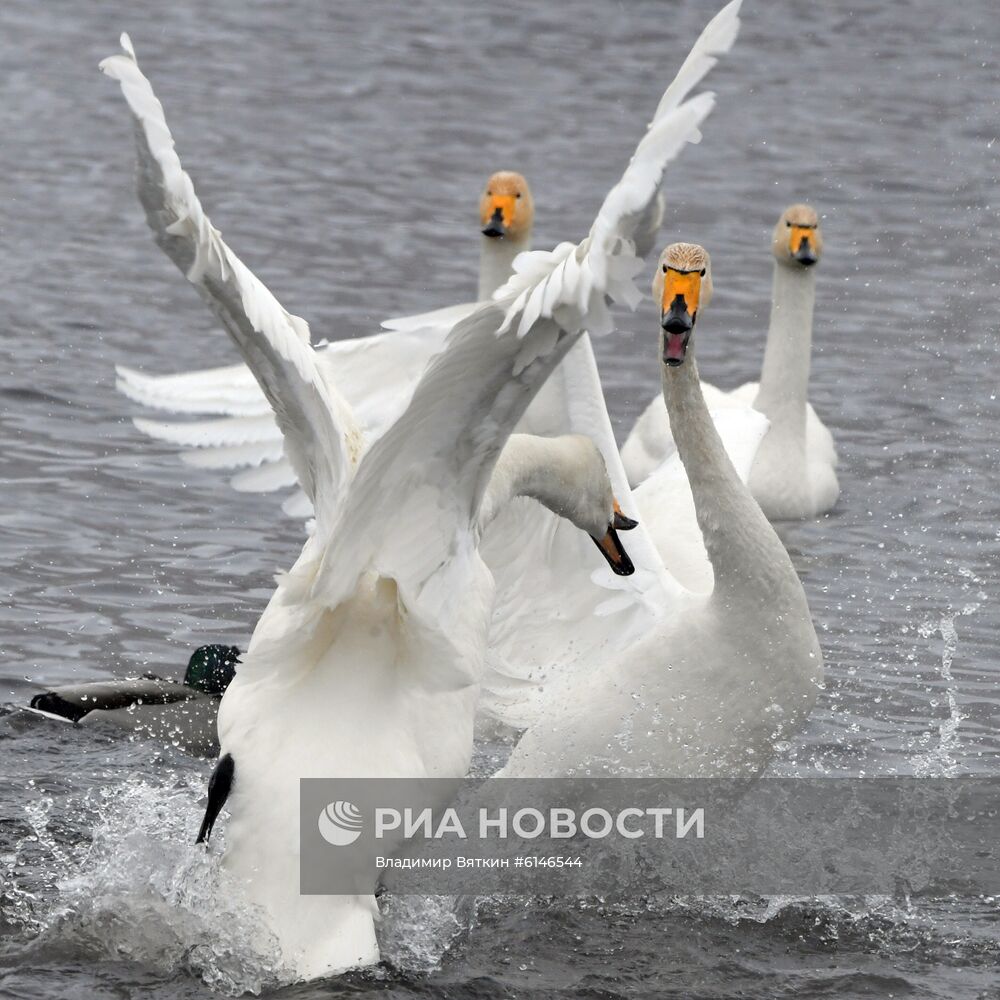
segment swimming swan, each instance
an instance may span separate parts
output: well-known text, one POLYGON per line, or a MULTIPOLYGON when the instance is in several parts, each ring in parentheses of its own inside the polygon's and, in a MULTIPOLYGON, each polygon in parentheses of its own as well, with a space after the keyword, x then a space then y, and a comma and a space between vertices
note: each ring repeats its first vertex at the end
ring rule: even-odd
MULTIPOLYGON (((159 245, 184 272, 223 323, 274 408, 292 467, 316 513, 315 529, 266 608, 219 712, 221 752, 200 837, 206 838, 228 795, 230 811, 224 862, 239 876, 296 975, 309 978, 376 962, 374 872, 368 873, 371 891, 354 896, 304 897, 298 893, 298 783, 305 776, 460 777, 467 769, 493 598, 493 581, 476 548, 485 523, 513 488, 532 488, 537 499, 560 492, 559 513, 579 520, 612 565, 622 558, 611 489, 598 490, 602 509, 580 510, 580 497, 558 491, 555 478, 539 487, 538 455, 555 464, 555 449, 566 449, 574 470, 580 469, 580 439, 531 444, 537 455, 499 461, 503 445, 539 387, 586 328, 599 335, 611 329, 609 302, 637 303, 639 295, 631 280, 638 266, 629 237, 637 213, 655 197, 666 165, 698 132, 714 101, 711 93, 684 99, 714 60, 705 45, 696 54, 702 67, 668 89, 620 181, 607 195, 585 241, 520 256, 510 282, 456 326, 420 378, 400 418, 369 447, 348 403, 319 371, 306 322, 288 313, 225 244, 203 210, 176 154, 160 105, 123 35, 124 54, 103 61, 102 70, 119 81, 137 123, 140 197, 159 245)), ((736 2, 720 14, 727 48, 735 35, 736 2)))
MULTIPOLYGON (((748 383, 728 393, 703 384, 708 407, 715 413, 728 407, 753 407, 768 417, 771 426, 757 454, 750 475, 750 489, 766 515, 772 520, 808 518, 832 509, 839 495, 836 448, 832 436, 807 400, 810 364, 813 310, 815 295, 815 267, 822 255, 823 241, 817 214, 810 206, 798 204, 787 207, 777 222, 772 238, 772 252, 775 257, 771 317, 760 383, 748 383)), ((622 456, 631 484, 638 485, 674 450, 668 417, 658 399, 654 399, 636 422, 623 447, 622 456)))
POLYGON ((804 591, 783 545, 727 457, 706 405, 693 356, 695 325, 711 298, 711 267, 708 253, 698 245, 679 243, 666 248, 657 267, 652 290, 660 310, 663 397, 692 493, 697 517, 715 577, 709 594, 693 594, 656 569, 641 522, 628 544, 637 572, 627 582, 630 590, 643 580, 651 616, 644 630, 627 638, 618 629, 623 614, 615 607, 614 643, 592 644, 585 659, 575 648, 573 669, 562 669, 544 693, 536 722, 524 733, 502 775, 547 777, 571 773, 660 774, 681 777, 756 774, 770 759, 776 741, 786 739, 808 717, 822 678, 822 659, 804 591))

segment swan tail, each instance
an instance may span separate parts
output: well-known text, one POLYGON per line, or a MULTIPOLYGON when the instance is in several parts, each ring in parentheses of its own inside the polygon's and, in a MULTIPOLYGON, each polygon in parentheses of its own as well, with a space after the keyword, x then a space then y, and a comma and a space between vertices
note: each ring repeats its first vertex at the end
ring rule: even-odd
POLYGON ((219 759, 209 781, 208 790, 208 800, 205 813, 195 843, 208 843, 216 821, 231 792, 235 773, 235 764, 233 758, 230 754, 224 754, 219 759))

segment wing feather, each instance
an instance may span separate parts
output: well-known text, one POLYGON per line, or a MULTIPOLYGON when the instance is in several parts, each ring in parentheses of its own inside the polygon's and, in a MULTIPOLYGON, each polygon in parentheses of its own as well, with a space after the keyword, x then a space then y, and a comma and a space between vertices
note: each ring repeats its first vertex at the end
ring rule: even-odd
MULTIPOLYGON (((611 328, 607 300, 638 302, 632 279, 640 265, 624 227, 632 214, 654 197, 667 165, 687 143, 700 136, 699 126, 714 105, 711 93, 682 102, 674 99, 652 123, 619 182, 606 197, 587 238, 577 245, 562 243, 552 251, 519 255, 513 276, 495 295, 451 331, 444 351, 428 364, 403 415, 365 455, 311 589, 315 599, 334 607, 353 590, 361 573, 369 569, 394 578, 403 591, 415 595, 462 546, 462 537, 473 530, 483 492, 501 448, 546 378, 586 329, 598 334, 611 328), (396 516, 405 497, 405 518, 396 516)), ((735 0, 709 25, 694 50, 725 51, 735 38, 739 0, 735 0)), ((686 77, 673 93, 689 92, 695 72, 690 56, 681 69, 686 77)))
POLYGON ((140 70, 130 40, 122 36, 123 54, 103 60, 101 70, 118 82, 134 117, 139 170, 139 196, 158 244, 193 283, 237 345, 271 405, 286 442, 286 452, 303 487, 317 509, 317 516, 332 521, 361 450, 361 436, 346 403, 324 380, 318 371, 306 321, 287 312, 224 242, 199 203, 191 179, 183 169, 160 103, 147 79, 140 70))

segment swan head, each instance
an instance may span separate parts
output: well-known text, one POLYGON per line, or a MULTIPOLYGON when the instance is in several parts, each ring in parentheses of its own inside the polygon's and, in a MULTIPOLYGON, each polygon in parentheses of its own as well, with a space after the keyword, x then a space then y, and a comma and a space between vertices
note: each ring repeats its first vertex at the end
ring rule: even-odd
POLYGON ((481 503, 480 526, 482 531, 509 501, 518 496, 533 498, 558 517, 563 518, 592 539, 614 572, 623 576, 632 574, 635 568, 618 535, 618 531, 626 531, 636 527, 637 522, 624 515, 616 499, 603 454, 589 437, 575 434, 552 437, 516 433, 511 435, 499 457, 481 503))
POLYGON ((689 243, 674 243, 667 247, 660 256, 653 280, 653 295, 660 306, 662 337, 662 355, 664 364, 673 368, 683 364, 699 311, 709 303, 712 293, 711 263, 708 252, 700 245, 689 243))
POLYGON ((818 262, 822 254, 823 243, 818 214, 810 205, 800 203, 791 205, 784 210, 775 226, 772 242, 772 252, 778 263, 791 268, 803 270, 811 267, 818 262))
POLYGON ((521 174, 510 171, 502 171, 493 174, 486 183, 480 202, 480 220, 483 236, 493 239, 509 239, 514 242, 522 242, 531 234, 534 217, 533 199, 526 180, 521 174))
POLYGON ((552 464, 551 470, 559 481, 553 484, 550 506, 581 530, 589 534, 614 573, 623 576, 631 575, 635 568, 617 532, 632 530, 639 522, 624 515, 614 493, 603 455, 597 446, 590 438, 580 435, 568 435, 561 438, 551 439, 553 446, 564 445, 568 452, 565 461, 552 464))

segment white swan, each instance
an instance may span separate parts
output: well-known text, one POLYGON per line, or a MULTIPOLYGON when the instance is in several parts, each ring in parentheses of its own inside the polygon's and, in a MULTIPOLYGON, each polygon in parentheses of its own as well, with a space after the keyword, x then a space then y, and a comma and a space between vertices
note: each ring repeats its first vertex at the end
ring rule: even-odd
MULTIPOLYGON (((601 549, 613 565, 620 561, 610 489, 596 489, 587 503, 537 478, 539 456, 552 465, 562 451, 575 471, 582 465, 579 439, 532 443, 518 457, 498 460, 502 446, 538 388, 586 327, 599 334, 611 329, 608 301, 638 301, 631 279, 638 265, 628 238, 637 215, 655 196, 666 165, 697 132, 714 103, 710 93, 683 100, 714 60, 705 44, 695 54, 704 68, 670 87, 620 181, 607 196, 585 241, 521 257, 516 274, 491 303, 481 305, 449 334, 444 351, 429 363, 399 419, 369 448, 347 402, 318 370, 305 322, 287 313, 228 248, 204 213, 177 155, 160 106, 123 35, 126 53, 104 61, 102 69, 119 81, 137 123, 141 199, 158 242, 222 320, 274 408, 293 469, 315 510, 316 528, 257 623, 249 650, 224 698, 218 723, 223 754, 213 779, 203 834, 208 834, 228 791, 232 792, 226 856, 280 942, 284 958, 299 976, 310 977, 376 961, 374 896, 300 897, 297 888, 298 781, 303 776, 462 776, 471 757, 473 724, 492 601, 492 579, 476 548, 483 525, 515 487, 560 500, 553 505, 601 538, 601 549)), ((736 29, 737 0, 713 21, 731 45, 736 29)))
POLYGON ((706 406, 692 354, 694 325, 711 296, 710 259, 701 246, 674 243, 664 251, 654 278, 654 294, 660 307, 663 396, 693 495, 697 517, 715 576, 710 594, 694 594, 669 581, 656 584, 640 524, 628 547, 638 569, 630 584, 650 569, 648 595, 657 601, 656 621, 634 640, 593 649, 561 673, 545 693, 537 723, 526 731, 503 772, 504 776, 549 776, 568 773, 646 773, 685 777, 755 774, 766 764, 777 741, 788 737, 806 718, 815 701, 822 676, 822 660, 805 595, 785 549, 729 460, 706 406))
MULTIPOLYGON (((813 309, 815 296, 815 265, 822 255, 822 236, 816 211, 806 205, 790 205, 780 216, 773 234, 772 250, 775 261, 770 325, 760 383, 748 383, 728 393, 707 384, 702 387, 713 414, 728 407, 754 407, 770 419, 770 429, 756 456, 750 476, 751 491, 766 515, 772 520, 806 518, 831 510, 840 494, 836 473, 837 455, 832 436, 807 400, 810 363, 813 309)), ((639 484, 675 450, 668 417, 658 399, 654 399, 636 422, 623 447, 622 456, 631 484, 639 484)))
MULTIPOLYGON (((193 467, 231 471, 230 485, 239 492, 270 492, 296 485, 295 473, 283 452, 282 437, 267 401, 248 368, 242 364, 165 376, 151 376, 125 366, 116 366, 117 388, 136 403, 174 413, 208 415, 215 419, 192 421, 133 419, 137 429, 152 438, 180 446, 182 460, 193 467)), ((322 344, 317 361, 322 375, 339 386, 369 440, 377 438, 401 411, 429 358, 439 350, 449 329, 475 308, 475 301, 382 322, 385 333, 322 344)), ((528 182, 520 173, 499 170, 488 179, 479 201, 480 246, 479 301, 487 300, 511 277, 514 258, 530 248, 534 219, 534 203, 528 182)), ((645 256, 652 246, 663 215, 663 195, 658 192, 628 223, 638 256, 645 256)), ((300 490, 282 505, 289 516, 311 517, 311 508, 300 490)))
MULTIPOLYGON (((215 419, 192 421, 163 421, 135 418, 135 427, 150 437, 182 447, 181 459, 193 467, 236 471, 229 484, 239 492, 270 492, 297 485, 295 474, 283 451, 282 436, 267 400, 247 365, 238 364, 165 376, 148 375, 125 366, 116 366, 117 388, 136 403, 174 413, 208 415, 215 419)), ((426 363, 441 347, 450 327, 472 312, 477 302, 468 302, 417 315, 387 320, 381 325, 390 332, 327 343, 316 349, 319 373, 338 386, 369 440, 378 437, 403 410, 426 363)), ((480 199, 481 248, 480 253, 479 300, 487 300, 510 276, 515 255, 530 248, 535 209, 528 183, 521 174, 502 170, 488 178, 480 199)), ((285 512, 296 517, 311 517, 311 507, 300 490, 284 501, 285 512)))

